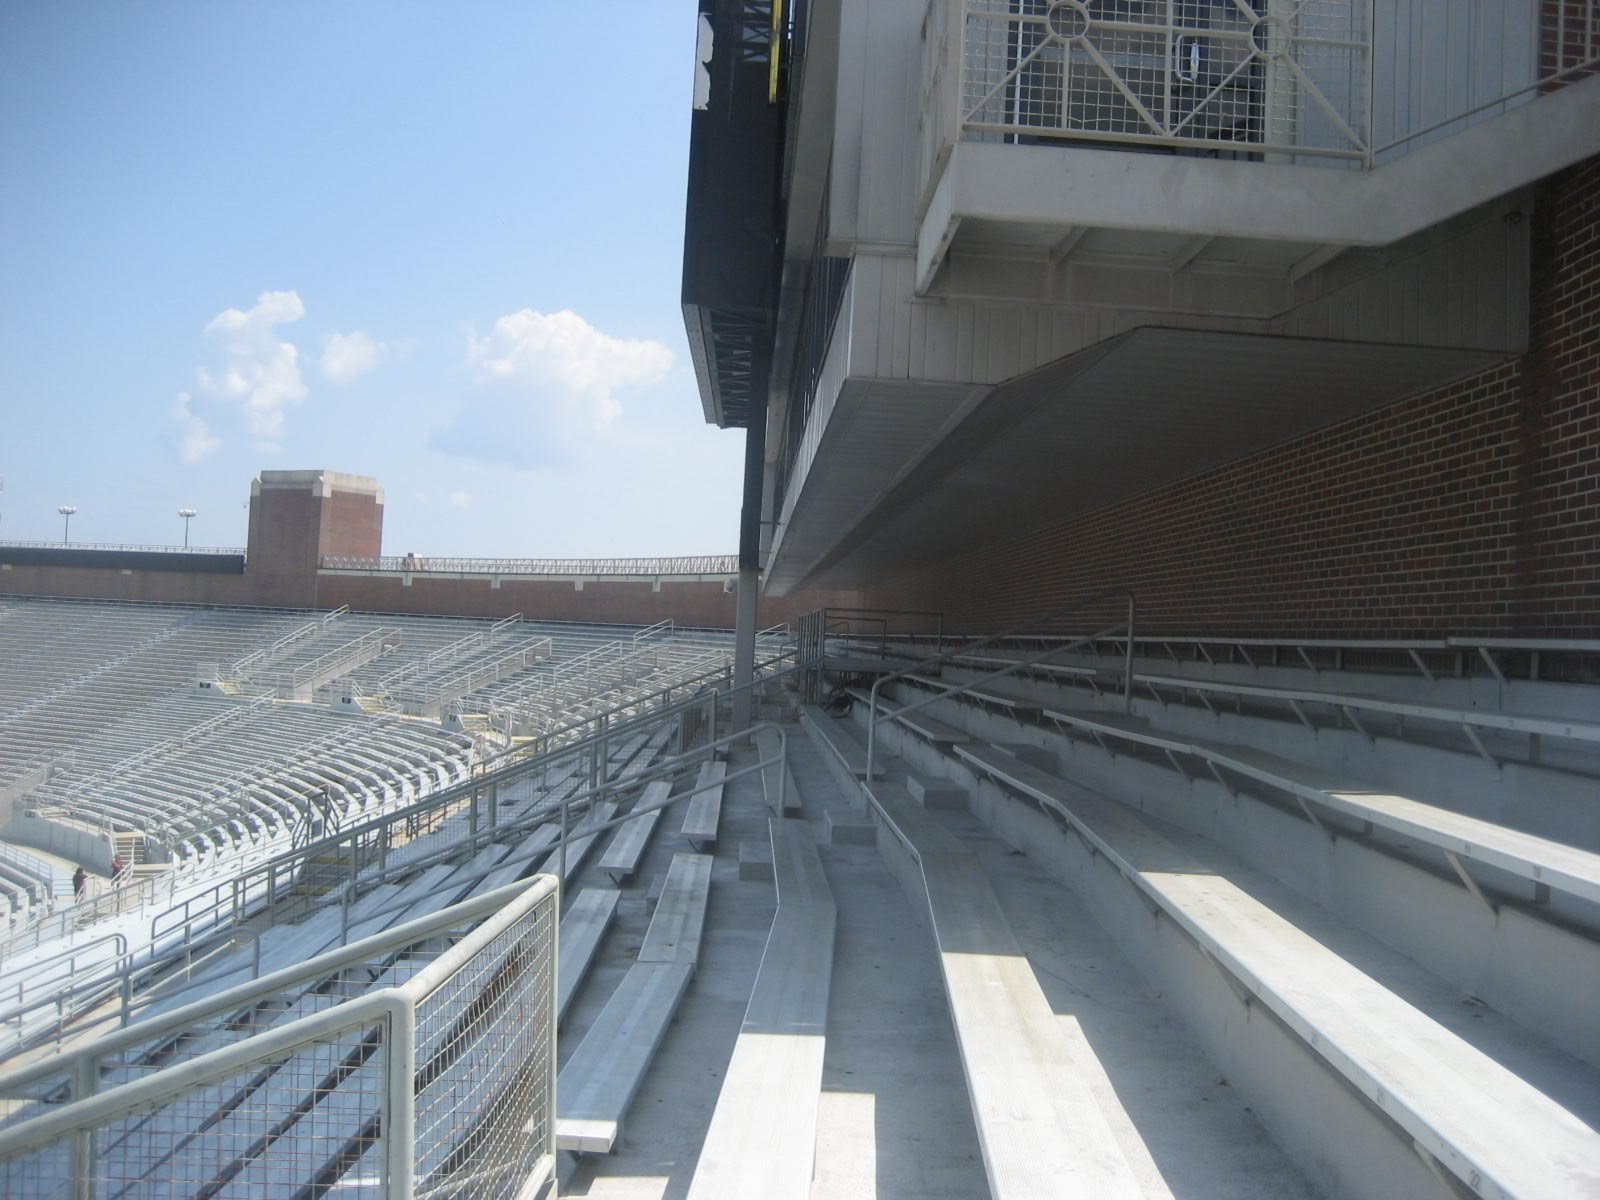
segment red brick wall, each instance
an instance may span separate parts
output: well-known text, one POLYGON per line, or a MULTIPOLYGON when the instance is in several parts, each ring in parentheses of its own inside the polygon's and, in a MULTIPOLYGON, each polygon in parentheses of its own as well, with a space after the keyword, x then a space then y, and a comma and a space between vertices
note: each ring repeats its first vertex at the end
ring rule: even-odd
POLYGON ((330 498, 322 502, 321 519, 317 552, 319 556, 378 557, 382 552, 382 530, 383 506, 374 495, 342 491, 336 488, 330 498))
POLYGON ((1439 390, 1419 395, 1228 465, 903 579, 870 593, 872 604, 940 607, 958 628, 998 629, 1111 585, 1134 587, 1146 628, 1173 632, 1285 635, 1437 636, 1444 633, 1600 637, 1600 159, 1592 159, 1542 183, 1534 217, 1531 348, 1526 357, 1439 390))
MULTIPOLYGON (((733 628, 736 597, 717 582, 663 582, 658 592, 648 583, 587 581, 579 592, 570 581, 504 580, 500 589, 490 589, 488 579, 413 577, 412 587, 402 586, 400 575, 222 575, 168 571, 137 571, 9 565, 0 570, 0 594, 132 600, 155 603, 245 605, 330 609, 346 604, 358 611, 499 618, 518 612, 528 619, 648 625, 668 618, 683 627, 733 628)), ((853 593, 806 592, 780 600, 761 599, 758 611, 758 628, 770 627, 826 605, 855 606, 860 598, 853 593)))
MULTIPOLYGON (((502 579, 500 588, 490 588, 489 578, 433 578, 418 572, 407 588, 399 575, 321 575, 317 582, 317 608, 333 608, 346 603, 354 611, 387 612, 501 618, 518 612, 528 620, 552 620, 649 625, 668 618, 683 627, 734 628, 736 594, 724 591, 721 582, 663 582, 657 592, 649 582, 586 580, 580 592, 571 581, 502 579)), ((780 600, 762 598, 758 607, 758 628, 766 628, 826 605, 853 605, 859 599, 852 593, 807 592, 780 600)))

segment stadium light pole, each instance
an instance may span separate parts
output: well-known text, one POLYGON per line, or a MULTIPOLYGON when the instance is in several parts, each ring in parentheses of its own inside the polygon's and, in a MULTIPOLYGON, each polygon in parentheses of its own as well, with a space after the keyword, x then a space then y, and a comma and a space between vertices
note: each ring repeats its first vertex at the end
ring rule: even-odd
POLYGON ((192 518, 197 515, 197 510, 190 508, 182 508, 177 511, 177 515, 184 519, 184 541, 183 545, 186 550, 189 546, 189 524, 192 518))
POLYGON ((63 540, 63 545, 67 544, 69 540, 70 517, 78 511, 76 506, 68 505, 63 505, 58 507, 58 512, 64 517, 63 540))

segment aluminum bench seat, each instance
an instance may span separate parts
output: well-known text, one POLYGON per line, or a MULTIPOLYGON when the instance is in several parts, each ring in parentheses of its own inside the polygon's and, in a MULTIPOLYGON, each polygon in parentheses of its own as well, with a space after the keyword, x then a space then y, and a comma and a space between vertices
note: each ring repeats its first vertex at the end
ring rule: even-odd
POLYGON ((688 1192, 689 1200, 735 1200, 756 1195, 768 1200, 805 1200, 811 1192, 836 926, 836 907, 807 821, 773 818, 768 821, 778 905, 751 995, 688 1192))
POLYGON ((1165 687, 1196 692, 1279 700, 1295 705, 1308 703, 1329 705, 1348 712, 1359 711, 1382 713, 1402 718, 1426 719, 1471 729, 1482 728, 1596 743, 1600 743, 1600 723, 1475 708, 1463 708, 1417 703, 1361 694, 1224 682, 1154 674, 1135 674, 1135 682, 1153 688, 1165 687))
POLYGON ((573 826, 569 830, 565 856, 565 874, 562 870, 562 855, 559 847, 545 856, 539 868, 542 873, 555 874, 565 884, 579 870, 598 839, 600 832, 597 827, 610 820, 616 811, 616 804, 610 801, 594 803, 589 812, 573 826))
POLYGON ((716 844, 724 789, 723 780, 727 772, 727 763, 713 760, 702 764, 695 786, 705 789, 690 796, 681 832, 698 850, 716 844))
MULTIPOLYGON (((924 710, 902 712, 881 694, 878 698, 877 709, 880 718, 889 717, 934 745, 940 747, 971 741, 973 737, 965 731, 935 719, 924 710)), ((852 689, 849 693, 853 699, 862 704, 864 712, 871 713, 871 694, 863 689, 852 689)))
POLYGON ((865 746, 850 723, 835 718, 819 707, 812 705, 802 705, 801 710, 803 724, 816 739, 820 739, 830 756, 843 767, 844 771, 858 780, 866 777, 867 770, 865 746))
POLYGON ((583 1153, 610 1153, 617 1141, 626 1112, 687 987, 696 964, 710 881, 710 856, 678 853, 674 859, 637 958, 557 1078, 556 1148, 583 1153))
POLYGON ((624 882, 632 876, 637 869, 638 863, 660 818, 662 810, 656 806, 662 804, 671 794, 672 784, 666 780, 657 780, 647 785, 636 803, 636 807, 649 810, 619 826, 606 849, 596 864, 597 869, 604 872, 616 883, 624 882))
MULTIPOLYGON (((976 701, 989 706, 1003 709, 1016 719, 1024 721, 1037 719, 1043 705, 1037 699, 985 685, 969 687, 963 687, 959 695, 951 698, 976 701)), ((943 691, 953 686, 952 682, 925 675, 912 673, 904 676, 907 681, 937 691, 943 691)))
POLYGON ((1337 1076, 1379 1110, 1459 1185, 1484 1197, 1563 1198, 1600 1195, 1600 1134, 1510 1070, 1431 1019, 1234 883, 1215 864, 1163 838, 1129 808, 1086 793, 996 747, 959 747, 955 753, 977 769, 1032 798, 1063 821, 1141 893, 1145 901, 1174 922, 1223 972, 1337 1076))
POLYGON ((614 918, 621 892, 615 888, 585 888, 576 893, 560 923, 558 977, 558 1022, 563 1018, 570 1003, 584 979, 607 929, 614 918))
POLYGON ((897 784, 869 784, 871 803, 890 832, 915 860, 923 882, 915 901, 927 905, 992 1197, 996 1200, 1073 1195, 1139 1200, 1144 1193, 1085 1077, 1085 1070, 1101 1068, 1080 1062, 1066 1040, 976 856, 897 784))
MULTIPOLYGON (((798 816, 802 810, 802 799, 791 769, 787 761, 781 761, 764 769, 762 776, 767 806, 780 816, 798 816), (778 808, 779 777, 781 772, 783 801, 781 813, 778 808)), ((761 759, 773 758, 779 753, 782 743, 778 734, 772 729, 764 727, 756 732, 756 746, 761 759)))
POLYGON ((1339 774, 1246 746, 1217 742, 1154 730, 1142 721, 1089 711, 1045 710, 1048 718, 1090 732, 1190 755, 1285 791, 1326 809, 1431 846, 1449 856, 1459 874, 1462 860, 1479 862, 1568 895, 1600 904, 1600 854, 1520 831, 1347 779, 1339 774))

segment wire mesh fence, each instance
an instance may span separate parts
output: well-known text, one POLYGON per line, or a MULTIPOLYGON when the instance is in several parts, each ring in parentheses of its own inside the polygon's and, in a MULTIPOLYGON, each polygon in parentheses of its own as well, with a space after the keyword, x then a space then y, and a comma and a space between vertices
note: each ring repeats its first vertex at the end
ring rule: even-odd
POLYGON ((131 1028, 112 1040, 112 1052, 71 1055, 56 1068, 23 1073, 24 1097, 7 1088, 14 1110, 0 1134, 0 1194, 25 1200, 65 1197, 295 1197, 362 1191, 385 1196, 513 1196, 552 1165, 557 886, 543 875, 506 903, 511 888, 389 936, 350 947, 345 960, 301 978, 272 980, 250 994, 222 997, 208 1010, 153 1023, 148 1037, 131 1028), (499 909, 453 945, 449 935, 482 916, 490 903, 499 909))
POLYGON ((1260 154, 1264 152, 1363 159, 1367 152, 1365 99, 1370 36, 1365 7, 1345 0, 1301 0, 1297 3, 1219 4, 1201 0, 966 0, 962 51, 960 123, 967 136, 993 134, 1016 139, 1145 142, 1212 153, 1260 154))

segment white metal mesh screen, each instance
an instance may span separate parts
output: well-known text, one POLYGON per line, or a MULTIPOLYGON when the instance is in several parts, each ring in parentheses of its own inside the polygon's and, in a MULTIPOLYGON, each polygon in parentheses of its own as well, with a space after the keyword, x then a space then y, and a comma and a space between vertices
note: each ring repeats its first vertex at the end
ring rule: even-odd
POLYGON ((1210 153, 1268 153, 1361 158, 1366 154, 1366 61, 1369 47, 1365 5, 1345 0, 1125 0, 968 0, 965 13, 960 111, 963 130, 1031 139, 1138 141, 1210 153))
POLYGON ((553 1075, 556 913, 553 905, 531 910, 419 1003, 417 1012, 416 1193, 428 1197, 513 1197, 544 1154, 553 1152, 553 1075))
POLYGON ((0 1132, 0 1195, 26 1200, 61 1197, 266 1198, 344 1194, 512 1197, 553 1155, 554 982, 558 909, 553 880, 545 878, 525 893, 453 947, 448 923, 437 926, 426 941, 368 956, 359 954, 324 978, 251 996, 247 1004, 167 1031, 117 1054, 73 1059, 83 1085, 71 1071, 41 1079, 0 1132), (385 1179, 394 1095, 413 1097, 393 1127, 410 1167, 403 1180, 385 1179), (412 1015, 414 1037, 391 1044, 395 1007, 412 1015), (34 1132, 60 1120, 64 1132, 34 1132), (61 1104, 89 1090, 81 1104, 61 1104))

